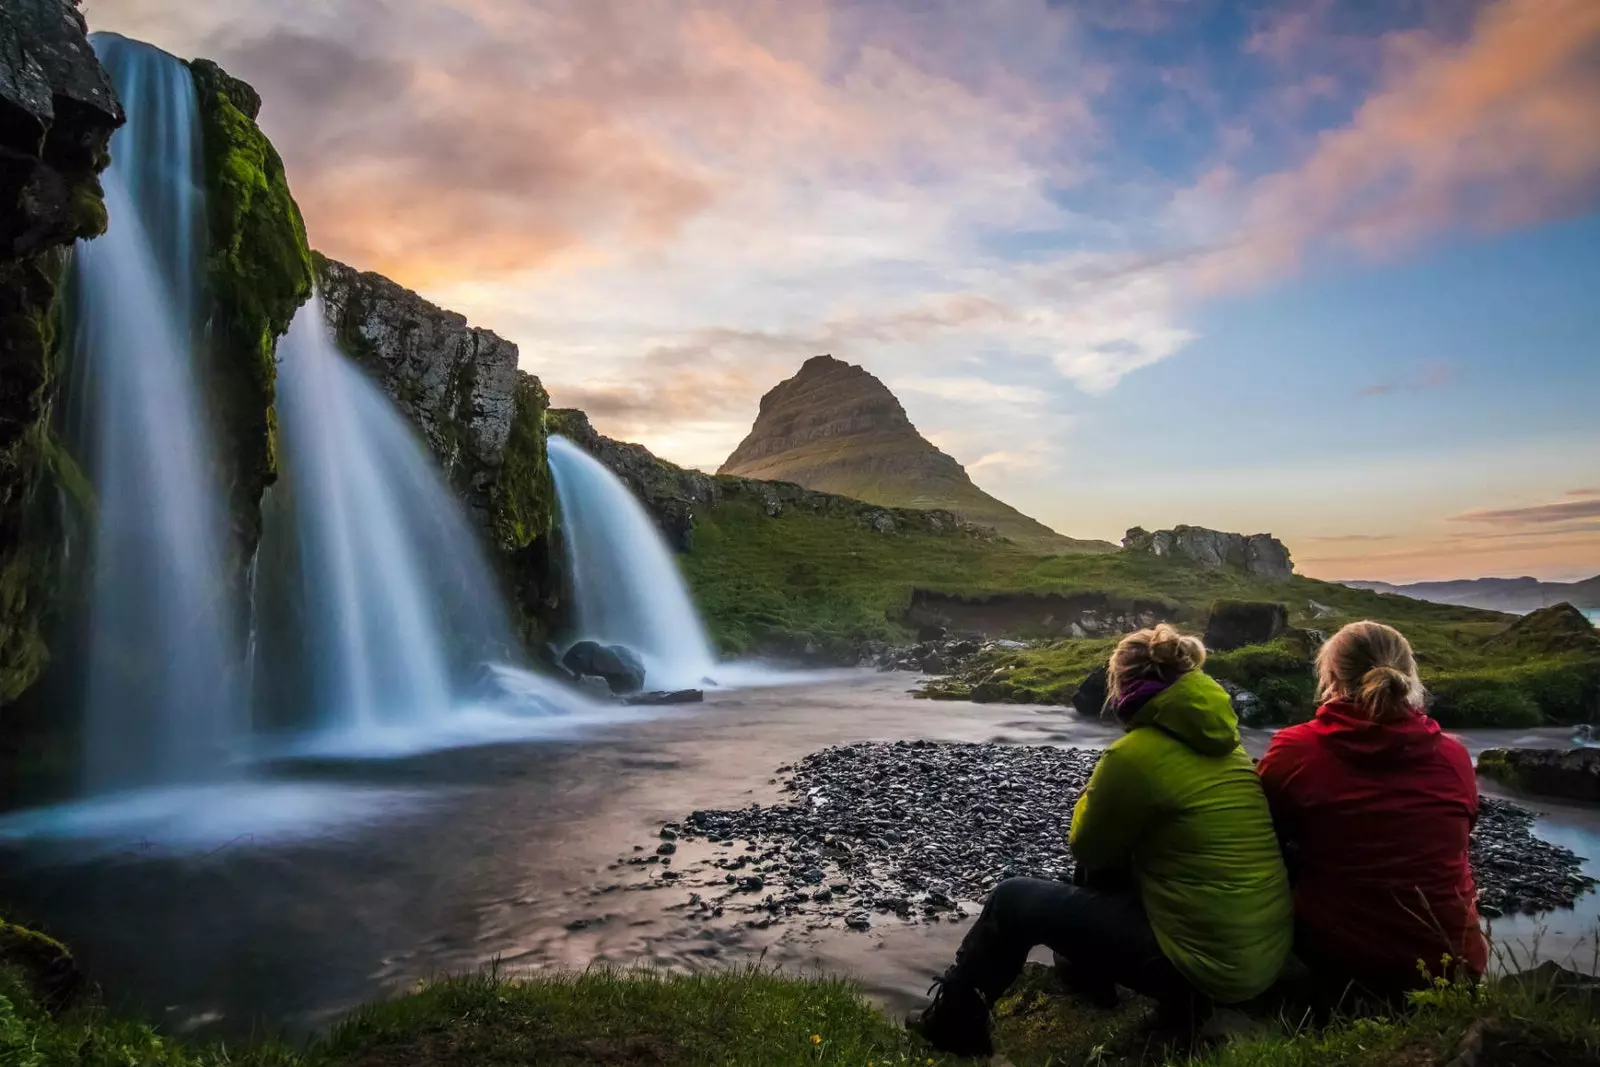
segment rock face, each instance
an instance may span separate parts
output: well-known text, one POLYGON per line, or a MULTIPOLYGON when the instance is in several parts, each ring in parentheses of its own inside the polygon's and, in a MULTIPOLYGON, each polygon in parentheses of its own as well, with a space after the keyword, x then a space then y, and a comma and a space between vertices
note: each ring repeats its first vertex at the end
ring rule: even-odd
POLYGON ((82 475, 55 436, 51 416, 58 386, 52 315, 71 242, 103 234, 107 221, 98 175, 108 161, 107 143, 124 116, 108 79, 87 42, 84 21, 75 4, 62 0, 7 0, 0 8, 0 709, 12 702, 37 680, 49 658, 44 636, 57 582, 58 510, 53 506, 58 490, 87 506, 89 493, 82 475))
POLYGON ((1600 748, 1577 748, 1565 751, 1544 749, 1489 749, 1479 756, 1477 767, 1480 774, 1520 790, 1540 795, 1600 805, 1600 748))
POLYGON ((1282 603, 1223 600, 1216 602, 1211 609, 1203 639, 1207 649, 1226 651, 1250 645, 1265 644, 1288 631, 1288 610, 1282 603))
POLYGON ((319 255, 314 257, 325 313, 342 349, 360 363, 411 419, 499 557, 511 598, 522 617, 524 636, 534 643, 545 635, 559 599, 553 544, 554 494, 545 452, 547 396, 538 378, 519 370, 517 346, 487 330, 470 326, 462 315, 440 308, 381 275, 362 272, 319 255))
POLYGON ((813 490, 838 494, 889 507, 946 509, 973 523, 992 527, 1002 536, 1026 548, 1049 553, 1111 551, 1109 543, 1068 539, 980 490, 959 463, 923 438, 887 386, 862 368, 822 355, 806 361, 795 376, 779 384, 764 396, 752 430, 719 470, 720 474, 793 482, 813 490))
POLYGON ((1274 581, 1288 581, 1294 571, 1286 545, 1269 534, 1244 535, 1179 524, 1174 529, 1149 532, 1137 527, 1129 529, 1122 540, 1125 551, 1148 553, 1155 556, 1181 558, 1209 567, 1237 569, 1258 578, 1274 581))
POLYGON ((229 487, 230 542, 227 555, 238 603, 244 604, 250 564, 261 536, 263 491, 278 477, 275 434, 276 345, 297 310, 312 293, 312 265, 301 213, 291 194, 280 156, 255 122, 262 103, 254 89, 206 59, 194 59, 189 65, 195 89, 203 143, 209 239, 206 256, 206 281, 210 304, 206 380, 223 467, 220 483, 229 487))
POLYGON ((678 552, 688 551, 692 544, 696 513, 733 498, 755 499, 766 517, 776 519, 789 511, 804 511, 850 520, 883 535, 912 530, 991 540, 996 538, 992 529, 968 523, 952 512, 938 509, 923 510, 879 507, 852 498, 809 490, 792 483, 722 475, 712 476, 660 460, 641 445, 615 441, 596 432, 583 412, 573 409, 552 409, 547 420, 549 431, 566 437, 612 470, 647 508, 670 545, 678 552))

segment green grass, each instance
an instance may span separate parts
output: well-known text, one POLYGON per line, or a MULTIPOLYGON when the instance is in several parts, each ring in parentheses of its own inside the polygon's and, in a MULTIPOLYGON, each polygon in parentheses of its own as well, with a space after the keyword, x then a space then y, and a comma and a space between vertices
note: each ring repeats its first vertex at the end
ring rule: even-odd
MULTIPOLYGON (((54 1019, 39 1009, 15 974, 0 970, 0 1064, 10 1067, 407 1067, 636 1064, 660 1067, 867 1065, 949 1065, 962 1062, 932 1052, 862 998, 857 985, 840 979, 787 977, 764 969, 693 975, 606 971, 519 980, 488 972, 423 984, 408 995, 359 1009, 323 1037, 297 1049, 271 1040, 229 1045, 169 1037, 142 1023, 111 1017, 98 1008, 81 1008, 54 1019)), ((1436 988, 1393 1017, 1342 1021, 1321 1031, 1285 1017, 1258 1021, 1258 1031, 1227 1044, 1193 1047, 1154 1028, 1149 1004, 1135 999, 1113 1013, 1095 1010, 1053 992, 1043 968, 1036 968, 996 1006, 996 1041, 1014 1067, 1092 1064, 1110 1067, 1191 1063, 1205 1067, 1377 1067, 1394 1064, 1430 1067, 1447 1064, 1474 1023, 1498 1046, 1509 1045, 1523 1054, 1489 1063, 1600 1065, 1600 1015, 1593 1004, 1545 985, 1436 988)))
MULTIPOLYGON (((1345 623, 1368 617, 1394 625, 1407 635, 1416 650, 1424 681, 1436 695, 1435 715, 1448 726, 1517 726, 1585 720, 1595 714, 1600 685, 1600 658, 1589 643, 1572 644, 1570 634, 1522 634, 1498 639, 1513 618, 1499 613, 1390 596, 1296 576, 1286 583, 1263 582, 1231 570, 1209 570, 1186 562, 1138 554, 1040 556, 1006 544, 919 531, 884 534, 836 517, 797 511, 770 518, 750 499, 730 499, 697 515, 693 550, 683 558, 685 572, 716 640, 726 653, 808 653, 818 659, 843 659, 863 641, 907 642, 915 636, 902 619, 915 589, 969 597, 1000 593, 1102 593, 1118 606, 1146 600, 1166 604, 1181 626, 1200 632, 1212 602, 1224 599, 1279 601, 1287 605, 1292 626, 1330 633, 1345 623)), ((927 695, 1065 704, 1085 674, 1110 652, 1107 641, 1064 641, 993 655, 963 677, 933 688, 927 695), (1005 675, 978 689, 998 670, 1005 675)), ((1208 668, 1215 676, 1241 684, 1262 698, 1268 721, 1296 721, 1311 713, 1312 691, 1309 646, 1298 638, 1213 656, 1208 668)))

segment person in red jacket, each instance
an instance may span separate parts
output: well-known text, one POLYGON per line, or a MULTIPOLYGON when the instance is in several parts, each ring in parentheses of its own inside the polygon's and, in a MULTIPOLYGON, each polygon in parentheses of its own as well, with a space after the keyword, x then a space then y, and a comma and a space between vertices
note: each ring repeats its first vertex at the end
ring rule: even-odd
POLYGON ((1489 949, 1480 928, 1468 847, 1479 806, 1473 761, 1460 741, 1446 735, 1423 708, 1424 693, 1410 644, 1395 628, 1364 620, 1344 627, 1321 647, 1317 661, 1320 706, 1311 721, 1279 731, 1257 766, 1293 881, 1297 953, 1326 989, 1387 1001, 1428 982, 1423 973, 1482 976, 1489 949))

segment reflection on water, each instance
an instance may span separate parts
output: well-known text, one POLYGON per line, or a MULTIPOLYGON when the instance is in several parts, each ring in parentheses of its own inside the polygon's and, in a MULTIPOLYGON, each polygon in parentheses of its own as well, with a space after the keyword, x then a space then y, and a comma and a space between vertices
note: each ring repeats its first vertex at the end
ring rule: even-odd
MULTIPOLYGON (((784 923, 766 930, 700 924, 683 909, 689 891, 657 880, 642 890, 608 866, 640 845, 654 848, 658 826, 694 810, 775 801, 775 769, 832 743, 910 738, 1104 745, 1117 731, 1064 710, 911 700, 911 676, 852 671, 806 687, 708 691, 705 704, 672 710, 670 717, 587 724, 578 736, 440 749, 387 761, 324 759, 269 768, 299 778, 293 785, 271 778, 255 796, 187 797, 181 807, 215 810, 208 839, 232 845, 184 851, 139 848, 137 819, 111 834, 121 848, 64 856, 61 844, 21 841, 0 831, 0 893, 22 921, 39 921, 73 944, 90 973, 129 1007, 178 1023, 216 1018, 235 1033, 260 1021, 295 1028, 319 1025, 355 1003, 437 973, 471 969, 498 957, 513 969, 580 967, 596 961, 704 969, 764 958, 767 965, 852 973, 894 1010, 911 1006, 949 958, 966 927, 953 923, 912 926, 883 921, 867 934, 784 923), (302 833, 274 833, 292 822, 302 833), (276 790, 304 793, 294 802, 276 790)), ((1540 831, 1592 858, 1600 856, 1600 827, 1594 814, 1554 809, 1540 831)), ((1576 940, 1574 914, 1547 917, 1555 936, 1576 940)), ((1268 735, 1253 731, 1247 742, 1259 752, 1268 735)))

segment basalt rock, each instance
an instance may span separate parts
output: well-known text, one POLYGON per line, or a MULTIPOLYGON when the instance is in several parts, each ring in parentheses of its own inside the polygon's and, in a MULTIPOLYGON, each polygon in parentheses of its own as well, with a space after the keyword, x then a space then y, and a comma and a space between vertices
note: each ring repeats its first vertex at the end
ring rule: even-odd
POLYGON ((1226 651, 1250 645, 1266 644, 1288 631, 1288 614, 1286 606, 1280 603, 1224 600, 1216 602, 1212 607, 1204 634, 1204 643, 1209 650, 1226 651))
POLYGON ((108 139, 125 118, 108 79, 88 43, 83 16, 69 0, 7 0, 0 8, 0 709, 9 705, 38 680, 50 657, 45 638, 56 597, 59 533, 58 496, 74 501, 83 511, 92 506, 92 492, 51 426, 58 382, 55 307, 71 243, 102 234, 108 222, 98 175, 108 161, 108 139))
POLYGON ((603 679, 614 695, 636 693, 643 688, 646 672, 642 662, 634 652, 621 645, 603 645, 586 639, 575 644, 565 653, 561 665, 578 678, 594 677, 603 679))
POLYGON ((1254 577, 1286 583, 1292 575, 1293 567, 1286 545, 1269 534, 1244 535, 1179 524, 1171 530, 1146 531, 1139 527, 1129 529, 1122 540, 1124 550, 1163 557, 1184 559, 1215 569, 1227 568, 1241 571, 1254 577))
POLYGON ((1600 804, 1600 748, 1584 748, 1567 750, 1549 749, 1489 749, 1480 754, 1477 764, 1478 774, 1525 792, 1587 803, 1600 804))
POLYGON ((1074 708, 1079 714, 1088 717, 1099 717, 1104 710, 1109 694, 1109 671, 1107 666, 1102 665, 1094 668, 1080 684, 1074 693, 1071 701, 1074 708))
POLYGON ((314 260, 326 315, 341 348, 371 374, 418 430, 486 540, 497 550, 499 566, 530 647, 543 641, 558 605, 560 589, 554 542, 555 497, 545 451, 548 397, 539 379, 518 369, 518 347, 490 331, 470 326, 462 315, 440 308, 389 279, 316 255, 314 260))

